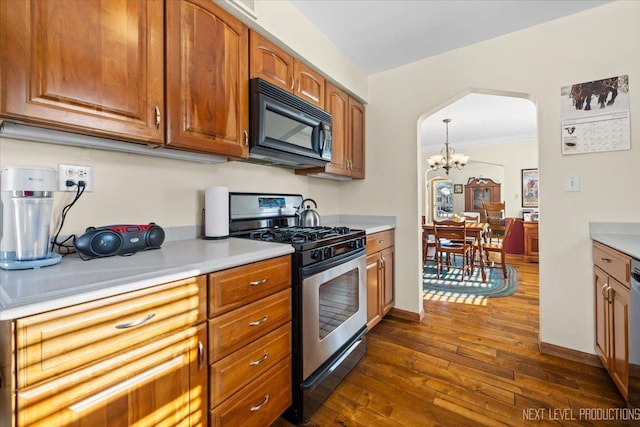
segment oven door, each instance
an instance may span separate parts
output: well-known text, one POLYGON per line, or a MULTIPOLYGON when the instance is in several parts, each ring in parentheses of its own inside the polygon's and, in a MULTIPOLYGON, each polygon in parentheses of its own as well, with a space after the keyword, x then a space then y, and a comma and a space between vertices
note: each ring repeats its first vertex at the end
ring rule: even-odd
POLYGON ((302 279, 302 338, 303 380, 307 378, 332 356, 366 325, 366 256, 363 251, 357 257, 331 264, 324 269, 317 265, 302 279))

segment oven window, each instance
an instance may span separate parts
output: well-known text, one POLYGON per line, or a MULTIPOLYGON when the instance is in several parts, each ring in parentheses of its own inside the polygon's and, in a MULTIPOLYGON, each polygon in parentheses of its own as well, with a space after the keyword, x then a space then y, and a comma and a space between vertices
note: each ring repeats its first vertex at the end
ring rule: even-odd
POLYGON ((357 268, 356 268, 321 285, 319 289, 319 338, 322 339, 332 332, 358 311, 358 303, 359 299, 358 288, 358 283, 359 277, 357 268))
POLYGON ((265 129, 265 136, 272 139, 285 142, 307 149, 312 150, 312 137, 313 127, 279 114, 266 108, 265 129))

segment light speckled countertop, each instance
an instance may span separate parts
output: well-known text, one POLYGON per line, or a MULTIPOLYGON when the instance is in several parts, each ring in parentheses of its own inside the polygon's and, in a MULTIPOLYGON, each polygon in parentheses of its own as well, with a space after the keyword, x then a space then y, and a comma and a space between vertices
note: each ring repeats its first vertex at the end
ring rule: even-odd
POLYGON ((332 215, 321 218, 321 225, 326 226, 345 226, 353 229, 364 230, 366 234, 370 234, 396 228, 396 218, 392 216, 377 216, 355 215, 332 215))
MULTIPOLYGON (((0 320, 13 319, 136 290, 292 253, 294 248, 287 244, 263 242, 234 238, 217 241, 183 237, 196 231, 196 227, 186 227, 185 230, 171 230, 173 234, 182 235, 181 240, 166 241, 161 249, 141 252, 125 257, 119 256, 83 261, 76 255, 65 256, 59 265, 32 270, 12 271, 0 270, 0 320)), ((323 218, 322 226, 345 226, 355 229, 363 229, 368 234, 395 228, 395 217, 344 215, 334 215, 323 218)))
POLYGON ((591 239, 606 245, 637 259, 640 259, 640 223, 614 223, 590 222, 590 235, 591 239))
POLYGON ((0 270, 0 320, 13 319, 88 301, 111 296, 249 263, 292 253, 293 247, 286 244, 262 242, 243 239, 232 238, 224 240, 213 240, 191 239, 165 242, 161 249, 139 252, 134 255, 124 257, 120 256, 83 261, 76 255, 66 256, 58 265, 32 270, 10 271, 0 270))

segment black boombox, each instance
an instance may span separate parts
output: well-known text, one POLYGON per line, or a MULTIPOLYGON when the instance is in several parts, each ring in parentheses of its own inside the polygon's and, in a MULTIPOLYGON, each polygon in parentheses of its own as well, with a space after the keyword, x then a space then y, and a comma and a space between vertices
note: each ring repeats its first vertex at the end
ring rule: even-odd
POLYGON ((120 255, 131 255, 139 251, 160 248, 165 238, 164 230, 153 222, 146 225, 114 225, 99 227, 88 227, 85 233, 76 239, 74 245, 81 258, 87 259, 120 255))

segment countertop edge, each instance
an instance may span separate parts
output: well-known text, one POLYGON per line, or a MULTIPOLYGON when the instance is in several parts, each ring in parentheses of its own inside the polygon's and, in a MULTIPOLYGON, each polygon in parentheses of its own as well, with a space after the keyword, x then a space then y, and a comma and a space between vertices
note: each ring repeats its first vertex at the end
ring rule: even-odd
MULTIPOLYGON (((93 289, 85 291, 80 290, 69 294, 43 301, 5 306, 0 307, 0 321, 10 320, 70 306, 152 287, 171 282, 227 269, 255 262, 290 254, 295 251, 291 245, 277 244, 271 247, 251 252, 228 256, 223 258, 206 260, 159 270, 153 273, 147 273, 136 276, 125 276, 121 278, 92 283, 93 289)), ((0 286, 0 292, 5 292, 0 286)), ((2 301, 8 299, 3 296, 2 301)))

